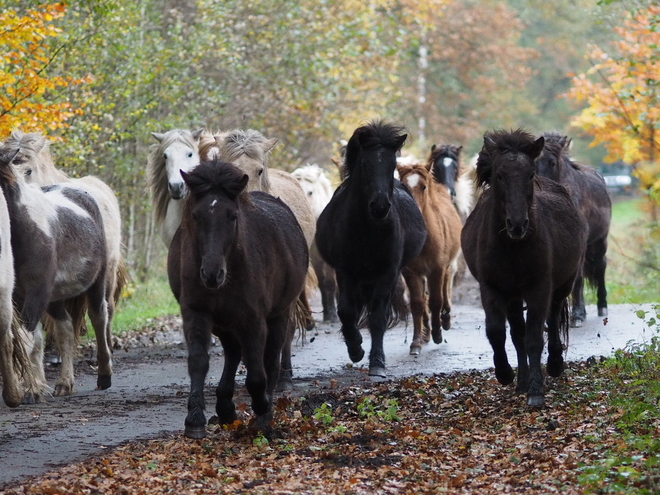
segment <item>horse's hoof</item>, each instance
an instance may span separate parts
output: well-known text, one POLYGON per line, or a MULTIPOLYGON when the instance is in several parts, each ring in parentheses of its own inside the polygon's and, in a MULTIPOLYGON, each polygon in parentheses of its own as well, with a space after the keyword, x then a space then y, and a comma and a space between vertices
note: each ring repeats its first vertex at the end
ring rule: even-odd
POLYGON ((22 402, 22 404, 27 405, 31 405, 39 403, 46 402, 41 394, 28 392, 24 395, 22 402))
POLYGON ((105 390, 111 387, 111 375, 106 375, 104 376, 98 376, 97 379, 97 390, 105 390))
POLYGON ((451 317, 449 313, 441 315, 442 328, 445 330, 449 330, 451 327, 451 317))
POLYGON ((275 391, 279 393, 283 392, 292 391, 294 387, 292 381, 286 380, 278 380, 278 382, 276 386, 275 391))
POLYGON ((352 362, 358 362, 362 360, 365 354, 365 352, 360 344, 357 348, 350 349, 352 348, 348 347, 349 358, 350 358, 352 362))
POLYGON ((23 397, 17 398, 13 398, 3 397, 4 402, 7 406, 8 407, 13 409, 19 407, 23 402, 23 397))
POLYGON ((432 332, 432 337, 435 344, 441 344, 443 340, 442 337, 442 331, 439 327, 438 329, 433 329, 432 332))
POLYGON ((265 434, 269 433, 271 429, 270 425, 273 419, 273 415, 271 411, 265 414, 257 417, 254 421, 253 425, 257 430, 262 432, 265 434))
POLYGON ((420 355, 421 351, 421 346, 422 345, 413 343, 410 347, 410 353, 408 354, 415 356, 420 355))
POLYGON ((66 385, 65 385, 60 384, 55 386, 55 389, 53 395, 56 396, 63 396, 72 395, 74 392, 73 388, 66 385))
POLYGON ((578 328, 582 327, 583 320, 579 318, 571 318, 570 323, 570 327, 573 328, 578 328))
POLYGON ((544 396, 542 395, 528 395, 527 400, 527 406, 530 407, 543 407, 545 404, 544 396))
POLYGON ((496 368, 495 373, 496 371, 496 377, 499 383, 503 385, 508 385, 512 383, 515 378, 515 374, 512 368, 509 365, 506 369, 500 370, 496 368))
POLYGON ((604 308, 598 308, 598 316, 604 317, 602 316, 608 316, 608 311, 607 307, 602 307, 604 308))
POLYGON ((374 366, 369 368, 369 376, 371 377, 385 379, 387 376, 385 368, 380 366, 374 366))
POLYGON ((314 329, 316 325, 316 323, 312 318, 308 319, 306 323, 305 322, 305 327, 306 331, 310 331, 314 329))
POLYGON ((186 426, 184 432, 184 436, 188 438, 195 439, 201 439, 206 437, 206 426, 196 426, 194 427, 190 426, 186 426))

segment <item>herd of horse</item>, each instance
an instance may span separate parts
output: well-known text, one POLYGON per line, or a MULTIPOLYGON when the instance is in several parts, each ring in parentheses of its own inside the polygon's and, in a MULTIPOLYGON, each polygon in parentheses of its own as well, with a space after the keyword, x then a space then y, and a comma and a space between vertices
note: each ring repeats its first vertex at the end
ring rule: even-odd
MULTIPOLYGON (((548 342, 547 374, 560 376, 569 326, 580 326, 585 318, 583 284, 585 278, 596 286, 598 315, 607 315, 605 282, 606 254, 611 205, 604 181, 596 171, 571 161, 568 138, 551 131, 537 138, 523 130, 486 132, 478 157, 465 167, 461 162, 459 145, 433 145, 426 161, 400 155, 407 137, 404 127, 377 120, 357 128, 341 150, 339 186, 335 189, 322 167, 309 164, 290 173, 268 166, 269 154, 277 142, 252 129, 215 132, 177 129, 155 134, 146 165, 155 221, 168 252, 167 269, 170 287, 181 308, 191 384, 184 435, 193 438, 205 437, 204 384, 209 367, 209 347, 214 335, 223 345, 224 367, 216 393, 216 412, 221 423, 232 423, 237 418, 233 398, 237 366, 243 361, 247 370, 246 383, 258 429, 266 429, 272 417, 273 393, 292 388, 291 346, 296 332, 314 327, 309 298, 316 284, 320 290, 324 322, 339 322, 350 360, 358 362, 364 358, 361 329, 370 331, 369 375, 377 379, 387 377, 383 340, 385 330, 412 315, 414 332, 409 354, 417 356, 428 342, 443 343, 442 331, 451 328, 451 293, 464 265, 478 281, 498 382, 509 385, 516 377, 505 352, 507 321, 517 356, 517 392, 526 394, 529 407, 545 404, 541 360, 546 331, 548 342)), ((55 168, 44 135, 15 131, 0 147, 0 369, 5 403, 11 407, 43 400, 48 391, 43 368, 43 328, 48 328, 63 359, 54 395, 73 394, 73 356, 87 314, 97 336, 99 389, 110 388, 112 369, 110 334, 115 305, 127 276, 121 253, 121 224, 116 196, 108 186, 94 177, 71 179, 55 168)))

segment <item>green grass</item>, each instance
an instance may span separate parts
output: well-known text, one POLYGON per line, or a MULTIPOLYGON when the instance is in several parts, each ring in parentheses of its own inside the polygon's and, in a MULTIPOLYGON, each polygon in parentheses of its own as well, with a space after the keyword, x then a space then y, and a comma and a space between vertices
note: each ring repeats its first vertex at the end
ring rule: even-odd
MULTIPOLYGON (((660 301, 660 277, 657 272, 640 266, 648 252, 644 251, 652 241, 648 235, 648 216, 643 210, 644 198, 617 198, 613 203, 612 216, 607 257, 608 261, 606 280, 609 304, 643 303, 656 302, 660 301)), ((595 291, 590 288, 585 293, 586 303, 595 304, 595 291)))
POLYGON ((143 283, 131 283, 127 291, 130 295, 124 298, 118 303, 117 310, 113 322, 113 332, 119 334, 142 328, 148 324, 148 320, 157 317, 175 314, 179 314, 179 306, 171 292, 167 279, 162 276, 155 276, 143 283))

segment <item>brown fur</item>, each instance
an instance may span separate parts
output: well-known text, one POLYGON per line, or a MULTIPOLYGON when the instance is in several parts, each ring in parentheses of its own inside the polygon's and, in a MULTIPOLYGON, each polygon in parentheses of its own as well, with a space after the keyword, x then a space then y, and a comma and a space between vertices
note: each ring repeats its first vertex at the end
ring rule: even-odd
POLYGON ((403 184, 408 187, 421 211, 426 223, 428 234, 423 248, 419 255, 408 264, 402 271, 410 292, 410 303, 414 326, 414 334, 411 346, 411 354, 419 354, 422 345, 428 342, 431 330, 436 343, 442 343, 442 328, 449 329, 451 325, 450 313, 451 309, 452 275, 451 266, 458 254, 460 246, 461 220, 445 187, 433 180, 431 172, 433 161, 424 165, 402 166, 397 167, 403 184), (429 297, 427 308, 426 287, 427 285, 429 297), (429 328, 429 308, 431 316, 431 325, 429 328))

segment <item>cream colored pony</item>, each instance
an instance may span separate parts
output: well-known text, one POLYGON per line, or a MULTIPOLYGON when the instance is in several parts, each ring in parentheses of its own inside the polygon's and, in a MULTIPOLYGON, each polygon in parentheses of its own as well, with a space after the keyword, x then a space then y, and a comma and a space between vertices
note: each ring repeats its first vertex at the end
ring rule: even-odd
POLYGON ((165 245, 169 248, 173 237, 181 223, 183 207, 183 199, 188 193, 180 171, 189 172, 200 163, 199 144, 203 129, 193 131, 178 129, 174 129, 163 133, 151 133, 158 142, 151 146, 147 161, 147 178, 152 197, 155 215, 155 221, 165 245))
MULTIPOLYGON (((105 333, 108 346, 112 347, 111 332, 116 303, 127 280, 127 274, 122 255, 121 226, 121 217, 119 205, 114 192, 105 182, 93 176, 87 176, 80 178, 70 178, 63 172, 55 167, 46 138, 40 133, 23 133, 19 131, 13 131, 2 147, 9 152, 19 150, 12 163, 16 171, 22 175, 27 183, 45 186, 63 182, 87 192, 96 200, 101 212, 106 240, 108 259, 106 281, 106 293, 108 312, 108 320, 105 333)), ((72 306, 69 310, 72 315, 76 335, 85 332, 84 316, 86 309, 84 295, 82 298, 71 302, 72 306)), ((31 359, 35 365, 43 357, 39 353, 39 346, 43 350, 38 341, 31 359)), ((39 391, 33 394, 27 393, 35 396, 35 400, 41 400, 39 391)), ((39 367, 43 366, 40 362, 39 367)))

